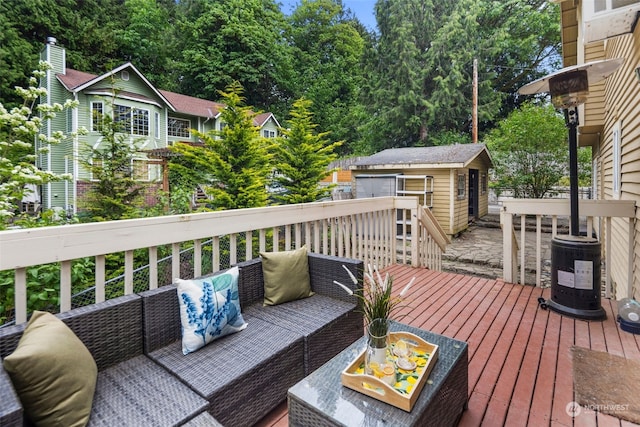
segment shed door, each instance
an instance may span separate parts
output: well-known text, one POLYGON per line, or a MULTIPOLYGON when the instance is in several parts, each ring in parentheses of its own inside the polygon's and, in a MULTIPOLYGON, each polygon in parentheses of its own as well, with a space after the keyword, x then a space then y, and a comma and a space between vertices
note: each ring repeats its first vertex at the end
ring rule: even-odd
POLYGON ((478 191, 479 183, 479 171, 475 169, 469 169, 469 178, 468 207, 469 221, 472 221, 478 217, 479 209, 479 189, 478 191))
POLYGON ((382 197, 389 196, 396 196, 396 179, 395 175, 384 175, 380 176, 368 175, 358 175, 356 178, 356 198, 382 197))

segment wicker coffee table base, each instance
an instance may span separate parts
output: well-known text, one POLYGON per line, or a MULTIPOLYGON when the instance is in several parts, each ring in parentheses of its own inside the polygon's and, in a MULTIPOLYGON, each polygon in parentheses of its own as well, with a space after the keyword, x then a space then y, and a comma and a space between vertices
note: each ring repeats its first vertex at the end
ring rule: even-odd
POLYGON ((456 425, 467 406, 468 390, 468 352, 466 343, 406 325, 394 322, 392 326, 392 331, 407 331, 417 335, 429 342, 439 346, 439 357, 433 370, 412 411, 408 412, 345 387, 341 384, 340 373, 358 356, 365 346, 364 336, 290 389, 288 395, 289 425, 294 427, 325 426, 387 426, 391 425, 414 426, 452 426, 456 425))

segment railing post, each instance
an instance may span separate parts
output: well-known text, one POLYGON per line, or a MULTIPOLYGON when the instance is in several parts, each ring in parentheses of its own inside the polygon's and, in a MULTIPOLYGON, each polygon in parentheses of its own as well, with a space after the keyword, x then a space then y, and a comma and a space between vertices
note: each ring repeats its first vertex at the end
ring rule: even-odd
POLYGON ((420 247, 419 242, 421 233, 419 228, 418 211, 417 207, 412 207, 411 212, 411 230, 412 234, 411 245, 411 252, 412 266, 416 267, 420 266, 420 256, 419 251, 420 247))
POLYGON ((510 283, 514 282, 513 250, 512 241, 513 219, 512 214, 502 210, 500 214, 500 222, 502 227, 503 235, 503 274, 505 282, 510 283))
POLYGON ((26 268, 16 268, 14 273, 15 285, 14 295, 15 307, 15 324, 26 322, 27 318, 27 301, 26 268))

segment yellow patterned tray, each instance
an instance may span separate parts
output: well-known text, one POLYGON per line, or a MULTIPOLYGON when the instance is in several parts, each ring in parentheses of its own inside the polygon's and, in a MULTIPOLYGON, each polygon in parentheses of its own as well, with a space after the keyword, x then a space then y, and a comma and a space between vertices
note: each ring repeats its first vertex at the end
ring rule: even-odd
POLYGON ((397 358, 393 353, 393 349, 396 343, 401 339, 409 343, 414 353, 411 359, 417 364, 414 371, 405 371, 396 367, 396 382, 393 387, 374 375, 368 375, 364 373, 364 360, 366 349, 342 372, 341 377, 342 385, 409 412, 411 411, 438 357, 438 346, 427 342, 415 335, 408 332, 391 332, 390 337, 390 344, 387 354, 387 360, 395 365, 397 358))

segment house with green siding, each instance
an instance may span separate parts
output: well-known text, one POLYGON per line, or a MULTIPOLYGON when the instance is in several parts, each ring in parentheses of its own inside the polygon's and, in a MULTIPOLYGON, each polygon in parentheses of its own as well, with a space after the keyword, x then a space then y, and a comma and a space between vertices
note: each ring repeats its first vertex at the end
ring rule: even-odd
MULTIPOLYGON (((147 203, 154 204, 154 193, 161 188, 168 190, 166 158, 167 147, 177 143, 198 143, 198 137, 192 133, 193 129, 203 132, 222 129, 221 112, 225 105, 219 103, 163 90, 153 86, 133 64, 125 63, 102 75, 98 75, 66 68, 65 49, 50 36, 41 53, 41 58, 52 66, 40 84, 49 92, 41 102, 50 104, 63 103, 69 99, 78 101, 79 106, 43 123, 42 133, 49 136, 58 130, 72 136, 36 158, 38 167, 58 174, 67 173, 72 176, 72 180, 49 183, 38 188, 39 202, 42 208, 61 208, 70 213, 76 213, 79 200, 92 184, 92 175, 82 167, 81 156, 86 155, 87 147, 99 148, 101 143, 100 121, 104 114, 124 124, 125 138, 139 149, 131 165, 134 175, 146 188, 147 203), (83 128, 87 130, 85 134, 76 134, 83 128)), ((263 137, 276 137, 280 126, 274 115, 270 113, 256 115, 254 122, 263 137)))

